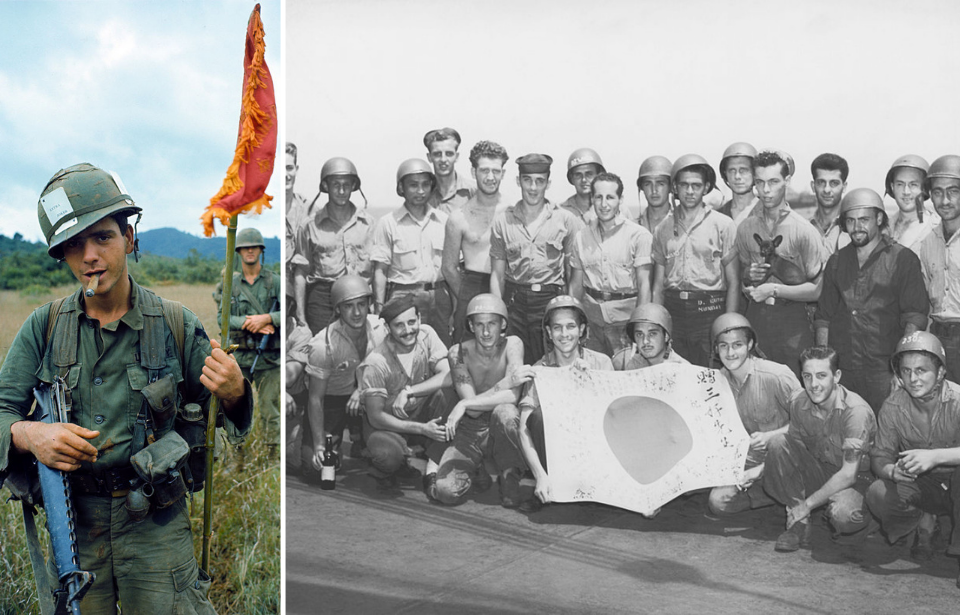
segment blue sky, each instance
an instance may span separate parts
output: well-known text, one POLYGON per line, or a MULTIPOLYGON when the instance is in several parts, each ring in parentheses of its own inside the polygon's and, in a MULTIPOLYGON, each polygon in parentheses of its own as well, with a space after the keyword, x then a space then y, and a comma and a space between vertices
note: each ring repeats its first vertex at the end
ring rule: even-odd
POLYGON ((458 171, 469 174, 468 149, 481 138, 501 142, 511 155, 503 185, 504 193, 517 197, 515 157, 536 151, 554 156, 551 200, 563 200, 574 191, 564 178, 566 157, 579 146, 597 149, 609 169, 625 178, 627 206, 637 208, 636 174, 641 160, 656 153, 673 159, 695 151, 716 166, 725 147, 738 140, 790 152, 799 166, 791 187, 809 191, 811 160, 822 152, 836 152, 850 161, 849 189, 868 186, 882 193, 885 174, 893 160, 906 153, 918 153, 931 162, 942 154, 960 154, 957 76, 960 66, 956 43, 960 4, 951 0, 681 0, 606 0, 594 3, 570 0, 485 0, 481 2, 351 0, 287 0, 287 137, 301 148, 296 191, 309 198, 315 196, 322 162, 332 156, 349 156, 357 165, 372 208, 394 208, 401 204, 394 191, 394 173, 402 160, 425 154, 421 139, 426 130, 452 125, 463 135, 458 171), (325 71, 316 70, 316 58, 330 58, 325 71))
MULTIPOLYGON (((246 23, 256 2, 227 0, 198 2, 122 2, 91 0, 84 2, 0 2, 0 126, 0 234, 11 236, 17 231, 31 240, 43 240, 36 215, 38 197, 47 180, 59 169, 80 162, 89 162, 117 172, 134 200, 145 209, 141 230, 171 226, 196 235, 202 234, 199 215, 219 188, 233 156, 238 126, 246 23)), ((279 0, 260 2, 266 37, 266 58, 277 88, 281 90, 281 9, 279 0)), ((280 161, 267 192, 274 197, 274 208, 259 217, 241 217, 240 226, 255 225, 267 236, 281 236, 284 180, 280 161)), ((225 233, 218 223, 218 236, 225 233)))

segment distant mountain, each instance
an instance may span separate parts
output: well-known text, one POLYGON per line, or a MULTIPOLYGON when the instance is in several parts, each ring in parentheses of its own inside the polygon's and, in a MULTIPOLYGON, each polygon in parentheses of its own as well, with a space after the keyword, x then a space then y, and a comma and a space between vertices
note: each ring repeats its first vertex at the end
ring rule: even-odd
MULTIPOLYGON (((226 238, 222 236, 207 238, 197 236, 172 228, 162 228, 139 232, 141 252, 176 258, 185 258, 191 249, 195 249, 200 255, 221 259, 225 256, 226 238)), ((267 263, 279 262, 280 258, 281 244, 279 238, 263 238, 266 246, 265 257, 267 263)))

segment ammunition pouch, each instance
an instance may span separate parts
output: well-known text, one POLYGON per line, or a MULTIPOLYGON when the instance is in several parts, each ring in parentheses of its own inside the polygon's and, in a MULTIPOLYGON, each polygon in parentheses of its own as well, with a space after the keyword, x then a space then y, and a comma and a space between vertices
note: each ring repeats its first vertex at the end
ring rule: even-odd
POLYGON ((131 457, 131 464, 136 473, 145 484, 142 488, 143 495, 150 499, 151 503, 159 509, 165 508, 175 503, 187 493, 187 486, 181 471, 186 463, 190 448, 181 436, 175 431, 170 431, 164 436, 131 457))
POLYGON ((157 427, 166 425, 173 417, 176 411, 177 392, 176 383, 171 373, 164 377, 143 388, 141 392, 152 411, 152 416, 157 427))
POLYGON ((189 412, 182 410, 178 414, 174 424, 174 431, 182 437, 189 449, 189 454, 183 474, 188 488, 191 492, 200 492, 204 487, 206 468, 206 421, 201 410, 198 417, 196 412, 189 412))

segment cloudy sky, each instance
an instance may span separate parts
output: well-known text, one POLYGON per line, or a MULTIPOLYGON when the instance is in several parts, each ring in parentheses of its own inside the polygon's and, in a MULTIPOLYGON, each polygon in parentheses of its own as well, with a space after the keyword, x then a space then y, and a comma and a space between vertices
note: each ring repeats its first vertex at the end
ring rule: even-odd
MULTIPOLYGON (((399 206, 393 185, 397 165, 406 158, 425 155, 421 140, 426 130, 447 125, 458 128, 464 140, 458 169, 469 174, 468 148, 482 138, 501 142, 513 158, 537 150, 556 159, 550 198, 559 201, 573 192, 563 177, 568 154, 585 145, 598 150, 609 169, 625 177, 628 204, 637 207, 636 172, 642 159, 658 153, 673 159, 687 152, 698 152, 716 166, 727 144, 745 139, 758 147, 784 149, 796 158, 799 169, 792 187, 809 189, 809 163, 818 153, 834 151, 850 162, 849 188, 867 186, 879 191, 890 163, 904 153, 917 153, 931 161, 944 153, 959 153, 956 75, 960 74, 960 57, 955 44, 960 4, 946 0, 812 0, 783 2, 775 0, 606 0, 599 2, 560 0, 485 0, 481 2, 351 0, 287 0, 287 137, 301 147, 298 193, 313 198, 324 159, 342 154, 355 160, 372 207, 399 206)), ((511 160, 505 183, 516 197, 515 166, 511 160)))
MULTIPOLYGON (((171 226, 201 236, 200 213, 220 187, 236 146, 246 26, 255 1, 135 2, 89 0, 82 2, 22 1, 0 2, 0 49, 4 59, 0 67, 0 234, 11 236, 18 231, 31 240, 43 240, 36 215, 39 193, 56 170, 80 162, 90 162, 117 172, 131 195, 144 210, 141 230, 171 226)), ((263 0, 261 14, 266 34, 266 58, 277 87, 281 89, 281 5, 279 0, 263 0)), ((239 223, 258 226, 266 236, 275 237, 282 233, 283 169, 277 168, 268 191, 276 206, 259 217, 243 217, 239 223)))

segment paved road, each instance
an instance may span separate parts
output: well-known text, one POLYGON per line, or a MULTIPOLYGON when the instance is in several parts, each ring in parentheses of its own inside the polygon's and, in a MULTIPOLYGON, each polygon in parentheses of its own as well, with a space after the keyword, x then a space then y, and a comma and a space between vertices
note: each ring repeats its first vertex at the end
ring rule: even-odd
POLYGON ((890 547, 878 533, 857 547, 834 545, 825 526, 815 526, 812 549, 790 554, 775 553, 772 546, 783 525, 783 512, 771 508, 716 522, 704 516, 705 494, 688 495, 667 505, 659 516, 649 521, 632 512, 599 504, 553 504, 530 516, 500 507, 496 486, 459 507, 448 508, 429 503, 417 484, 405 485, 400 496, 387 497, 377 492, 363 461, 346 459, 335 491, 325 492, 292 476, 286 481, 286 614, 362 614, 399 613, 466 615, 476 613, 708 613, 939 614, 960 612, 960 589, 956 589, 957 562, 941 554, 923 565, 909 560, 909 546, 890 547))

